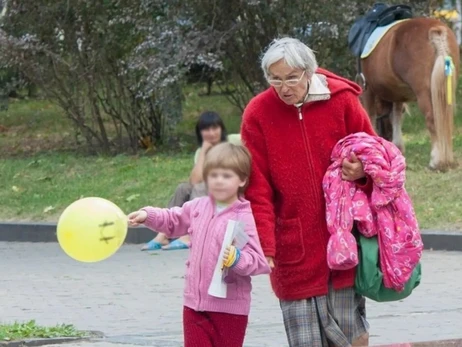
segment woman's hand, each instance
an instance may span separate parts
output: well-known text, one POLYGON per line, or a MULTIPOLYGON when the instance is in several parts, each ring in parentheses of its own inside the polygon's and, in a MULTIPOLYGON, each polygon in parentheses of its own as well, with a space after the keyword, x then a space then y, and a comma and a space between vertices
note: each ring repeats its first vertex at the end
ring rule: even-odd
POLYGON ((352 153, 350 157, 350 159, 344 159, 342 163, 342 179, 345 180, 351 181, 355 181, 362 178, 366 176, 364 170, 362 162, 358 159, 354 153, 352 153))
POLYGON ((271 269, 273 269, 275 266, 273 257, 266 257, 267 262, 271 269))
POLYGON ((210 142, 204 140, 202 144, 201 150, 203 153, 205 155, 209 149, 213 147, 213 144, 210 142))
POLYGON ((197 161, 195 165, 190 174, 189 181, 192 185, 194 185, 202 182, 203 180, 203 169, 205 158, 205 156, 209 149, 213 147, 212 143, 205 140, 204 140, 201 147, 197 161))
POLYGON ((128 217, 128 221, 131 226, 137 226, 143 223, 144 223, 147 218, 147 212, 143 210, 139 210, 141 211, 136 211, 129 214, 128 217))

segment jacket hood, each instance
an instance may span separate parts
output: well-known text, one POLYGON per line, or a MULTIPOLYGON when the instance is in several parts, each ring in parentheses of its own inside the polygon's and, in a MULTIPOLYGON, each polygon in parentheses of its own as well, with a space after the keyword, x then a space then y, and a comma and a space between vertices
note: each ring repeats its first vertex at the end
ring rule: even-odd
POLYGON ((325 76, 327 80, 327 85, 332 95, 342 91, 348 90, 354 94, 358 96, 362 93, 362 89, 359 85, 354 82, 347 79, 339 76, 327 70, 319 68, 315 71, 317 75, 325 76))

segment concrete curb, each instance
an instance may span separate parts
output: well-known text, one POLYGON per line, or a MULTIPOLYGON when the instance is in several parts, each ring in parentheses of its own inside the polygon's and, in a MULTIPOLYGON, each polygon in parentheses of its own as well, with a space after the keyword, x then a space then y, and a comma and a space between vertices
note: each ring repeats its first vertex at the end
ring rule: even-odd
POLYGON ((32 347, 48 345, 56 344, 57 345, 65 344, 73 342, 92 341, 90 340, 100 339, 104 337, 104 333, 97 331, 85 331, 83 332, 89 335, 81 337, 67 337, 47 338, 43 338, 27 339, 12 341, 0 341, 0 347, 32 347))
POLYGON ((26 347, 24 346, 31 347, 48 345, 57 344, 65 344, 73 342, 80 342, 89 340, 85 338, 71 337, 64 337, 62 338, 53 338, 33 339, 21 340, 5 342, 0 342, 0 347, 26 347))
MULTIPOLYGON (((20 223, 0 222, 0 241, 7 242, 57 242, 56 229, 56 223, 20 223)), ((157 234, 152 231, 144 227, 139 227, 137 228, 129 228, 125 242, 129 244, 141 244, 147 242, 157 234)))
POLYGON ((402 343, 387 345, 377 345, 374 347, 457 347, 462 346, 462 339, 456 339, 452 340, 444 340, 432 341, 422 342, 406 343, 402 343))
MULTIPOLYGON (((4 222, 0 224, 0 241, 7 242, 57 242, 56 233, 56 223, 14 223, 4 222)), ((425 249, 453 251, 462 251, 462 231, 458 232, 429 230, 422 230, 422 237, 425 245, 425 249)), ((150 241, 156 234, 143 226, 137 228, 129 228, 125 242, 129 244, 140 244, 150 241)))

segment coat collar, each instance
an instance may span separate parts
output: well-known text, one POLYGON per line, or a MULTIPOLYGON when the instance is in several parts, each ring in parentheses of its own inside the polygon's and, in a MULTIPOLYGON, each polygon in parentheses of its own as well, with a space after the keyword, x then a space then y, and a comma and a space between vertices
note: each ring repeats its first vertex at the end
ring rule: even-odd
POLYGON ((310 82, 310 86, 305 102, 310 102, 322 100, 326 100, 330 99, 331 93, 330 89, 329 89, 327 80, 326 76, 321 74, 315 73, 312 77, 310 82))
MULTIPOLYGON (((235 211, 244 210, 250 208, 250 202, 243 197, 244 196, 239 196, 239 198, 234 202, 230 205, 226 207, 225 211, 231 210, 235 211)), ((216 203, 214 199, 210 193, 208 195, 210 204, 215 207, 216 203)))
POLYGON ((327 79, 325 75, 320 75, 322 74, 315 73, 311 78, 310 82, 310 86, 307 94, 304 101, 301 103, 295 104, 296 107, 301 107, 303 104, 318 101, 325 100, 329 100, 331 95, 330 89, 328 87, 327 79))

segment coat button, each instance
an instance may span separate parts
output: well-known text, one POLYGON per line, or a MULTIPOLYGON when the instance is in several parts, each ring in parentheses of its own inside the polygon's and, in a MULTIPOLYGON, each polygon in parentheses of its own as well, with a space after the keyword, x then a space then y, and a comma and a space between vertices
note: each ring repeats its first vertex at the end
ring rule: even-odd
POLYGON ((190 265, 190 261, 188 260, 185 262, 186 266, 189 266, 190 265))
POLYGON ((195 213, 194 211, 193 217, 196 218, 199 216, 199 212, 197 210, 195 213))
POLYGON ((187 232, 190 234, 194 233, 193 232, 193 229, 192 228, 188 228, 187 232))

